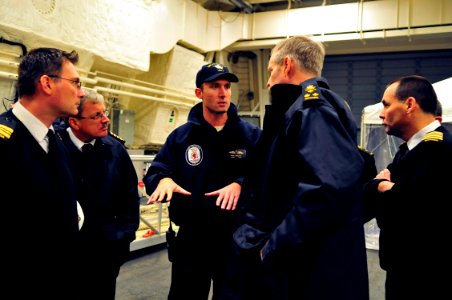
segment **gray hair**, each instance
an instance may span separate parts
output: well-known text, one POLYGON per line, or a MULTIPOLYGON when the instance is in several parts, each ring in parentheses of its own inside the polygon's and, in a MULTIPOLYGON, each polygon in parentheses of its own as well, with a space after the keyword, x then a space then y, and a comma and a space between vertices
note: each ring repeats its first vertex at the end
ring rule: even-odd
POLYGON ((78 110, 79 110, 77 116, 81 116, 82 113, 84 109, 84 106, 85 102, 89 102, 97 104, 97 103, 101 103, 105 104, 104 96, 100 94, 94 89, 83 87, 82 88, 85 95, 81 98, 80 103, 78 110))
POLYGON ((271 54, 274 60, 277 64, 281 64, 285 56, 287 56, 291 58, 303 69, 309 72, 316 74, 317 77, 321 76, 325 54, 325 49, 322 43, 313 40, 305 36, 295 36, 281 41, 272 49, 271 54))

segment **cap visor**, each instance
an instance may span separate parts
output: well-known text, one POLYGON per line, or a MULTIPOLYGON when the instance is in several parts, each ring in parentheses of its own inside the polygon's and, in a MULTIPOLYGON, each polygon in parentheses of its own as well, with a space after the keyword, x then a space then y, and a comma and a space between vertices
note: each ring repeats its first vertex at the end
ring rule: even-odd
POLYGON ((239 80, 237 76, 231 73, 224 73, 220 74, 216 74, 212 76, 203 81, 205 82, 209 82, 220 79, 225 79, 231 82, 238 82, 239 80))

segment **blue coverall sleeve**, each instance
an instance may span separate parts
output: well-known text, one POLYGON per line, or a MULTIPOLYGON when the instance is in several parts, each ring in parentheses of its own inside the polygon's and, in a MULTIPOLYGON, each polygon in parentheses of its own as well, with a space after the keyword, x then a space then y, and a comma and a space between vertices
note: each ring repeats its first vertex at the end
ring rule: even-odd
POLYGON ((159 151, 152 162, 146 174, 143 179, 143 181, 145 184, 147 194, 151 195, 158 185, 161 179, 167 177, 172 177, 173 172, 174 164, 171 153, 170 154, 171 146, 170 147, 171 139, 171 134, 165 143, 159 151))

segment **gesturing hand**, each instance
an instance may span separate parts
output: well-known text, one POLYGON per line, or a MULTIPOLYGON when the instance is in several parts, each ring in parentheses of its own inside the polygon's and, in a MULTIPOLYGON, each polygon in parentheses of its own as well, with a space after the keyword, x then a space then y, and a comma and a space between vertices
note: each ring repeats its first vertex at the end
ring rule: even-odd
POLYGON ((162 202, 166 197, 166 201, 170 201, 172 198, 173 192, 182 194, 187 195, 191 195, 191 193, 187 191, 174 182, 171 178, 167 177, 166 177, 162 179, 161 179, 157 187, 154 191, 150 196, 147 202, 147 204, 149 204, 157 202, 162 202))
POLYGON ((205 193, 205 196, 218 196, 216 203, 217 206, 221 206, 221 209, 231 210, 235 210, 241 191, 241 185, 235 182, 232 183, 218 190, 209 193, 205 193))

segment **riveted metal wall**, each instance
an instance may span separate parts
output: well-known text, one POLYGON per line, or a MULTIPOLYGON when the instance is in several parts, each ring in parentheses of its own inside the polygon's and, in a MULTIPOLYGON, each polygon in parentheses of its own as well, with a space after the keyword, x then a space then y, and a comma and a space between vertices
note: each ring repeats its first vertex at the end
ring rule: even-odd
POLYGON ((402 76, 414 74, 425 76, 433 83, 447 78, 452 77, 452 50, 438 50, 434 51, 426 51, 369 54, 349 55, 326 56, 322 77, 323 76, 327 79, 332 90, 338 93, 348 100, 359 127, 362 109, 368 105, 374 104, 380 101, 386 86, 390 82, 402 76))

